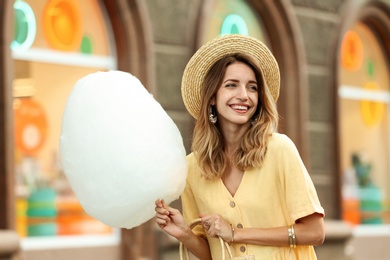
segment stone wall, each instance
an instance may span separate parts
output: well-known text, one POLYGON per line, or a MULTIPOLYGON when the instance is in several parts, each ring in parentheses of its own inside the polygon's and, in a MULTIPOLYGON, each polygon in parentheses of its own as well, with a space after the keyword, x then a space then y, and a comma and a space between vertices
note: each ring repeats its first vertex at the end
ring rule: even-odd
POLYGON ((342 34, 340 30, 341 17, 340 16, 340 10, 346 1, 335 0, 331 1, 326 1, 292 0, 294 7, 294 11, 298 19, 303 39, 306 56, 308 88, 308 121, 310 165, 311 165, 310 173, 316 186, 321 201, 326 211, 327 218, 337 218, 340 216, 339 197, 339 191, 337 175, 337 140, 335 131, 336 127, 335 116, 335 90, 337 86, 335 84, 335 66, 337 59, 337 49, 339 38, 342 34))
POLYGON ((194 51, 193 45, 195 33, 197 16, 199 12, 201 1, 163 0, 165 1, 147 0, 146 3, 152 26, 154 50, 155 64, 156 85, 154 89, 156 89, 155 97, 167 111, 178 126, 182 134, 185 146, 188 153, 190 150, 193 120, 186 111, 181 95, 181 76, 188 61, 194 51))

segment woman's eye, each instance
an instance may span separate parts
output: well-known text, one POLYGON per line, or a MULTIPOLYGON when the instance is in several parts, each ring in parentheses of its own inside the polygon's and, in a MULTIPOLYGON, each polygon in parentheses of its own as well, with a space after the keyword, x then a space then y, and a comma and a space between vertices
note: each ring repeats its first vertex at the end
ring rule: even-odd
POLYGON ((236 84, 232 83, 228 83, 230 84, 226 84, 226 87, 230 88, 231 87, 235 87, 236 84))
POLYGON ((257 91, 258 90, 257 86, 249 86, 249 89, 253 91, 257 91))

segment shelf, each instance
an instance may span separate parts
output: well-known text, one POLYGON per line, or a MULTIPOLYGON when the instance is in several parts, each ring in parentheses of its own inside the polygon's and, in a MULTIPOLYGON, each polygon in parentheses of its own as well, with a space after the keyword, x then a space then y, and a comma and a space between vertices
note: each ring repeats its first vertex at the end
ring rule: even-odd
POLYGON ((52 249, 71 248, 92 247, 111 246, 115 246, 120 244, 120 229, 114 229, 113 235, 85 235, 63 236, 57 236, 35 237, 27 237, 21 239, 21 246, 22 250, 33 250, 52 249))
POLYGON ((356 237, 378 236, 383 236, 390 237, 390 224, 361 224, 363 225, 358 225, 353 228, 353 235, 356 237))
POLYGON ((79 53, 71 52, 64 52, 46 49, 35 48, 31 48, 25 51, 16 51, 12 50, 12 58, 18 60, 22 60, 35 62, 39 62, 64 65, 80 67, 98 68, 101 69, 112 70, 116 69, 116 61, 113 57, 98 55, 91 55, 79 53))
POLYGON ((388 104, 390 103, 390 93, 389 91, 377 90, 370 90, 364 89, 360 87, 354 86, 342 85, 338 90, 339 97, 346 99, 359 100, 363 100, 381 102, 388 104))

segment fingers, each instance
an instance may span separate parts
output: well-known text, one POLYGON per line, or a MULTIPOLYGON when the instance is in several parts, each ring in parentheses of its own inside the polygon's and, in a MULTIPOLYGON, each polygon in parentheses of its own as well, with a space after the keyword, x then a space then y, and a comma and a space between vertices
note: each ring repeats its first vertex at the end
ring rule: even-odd
POLYGON ((161 199, 157 199, 155 202, 156 207, 162 207, 162 200, 161 199))
POLYGON ((157 225, 161 228, 164 228, 167 224, 168 226, 169 220, 164 219, 160 218, 159 218, 157 216, 156 221, 157 225))
POLYGON ((156 219, 156 223, 161 227, 159 228, 164 228, 171 220, 169 216, 170 214, 169 210, 168 210, 164 200, 158 199, 155 202, 155 209, 156 215, 155 213, 156 219))
POLYGON ((202 225, 205 230, 209 235, 210 236, 214 236, 213 232, 215 228, 214 225, 216 220, 212 217, 214 216, 208 216, 202 215, 201 220, 202 225))
POLYGON ((203 226, 205 230, 209 230, 209 229, 211 225, 209 221, 206 221, 203 225, 203 226))
POLYGON ((162 201, 161 199, 162 205, 162 207, 166 209, 168 209, 168 206, 166 204, 164 198, 162 201))
POLYGON ((203 227, 208 235, 211 237, 217 237, 219 232, 217 227, 216 226, 215 222, 206 221, 203 226, 203 227))
POLYGON ((161 212, 162 210, 169 211, 170 209, 170 207, 166 205, 165 201, 163 199, 161 200, 162 199, 157 199, 155 202, 155 209, 156 211, 160 211, 161 212))
POLYGON ((201 214, 199 216, 201 219, 202 226, 206 221, 210 221, 209 222, 213 219, 214 215, 207 215, 201 214))
POLYGON ((164 199, 157 199, 155 202, 156 207, 159 207, 168 209, 168 206, 166 204, 164 199))
POLYGON ((214 215, 200 215, 202 223, 202 225, 208 235, 212 237, 223 236, 231 233, 231 229, 230 224, 223 219, 220 215, 216 214, 214 215))
POLYGON ((203 214, 199 215, 201 219, 202 226, 205 227, 206 227, 207 230, 213 223, 218 222, 219 222, 219 215, 201 215, 203 214))
POLYGON ((170 214, 169 210, 166 209, 161 207, 156 206, 155 209, 156 213, 159 214, 169 216, 170 214))

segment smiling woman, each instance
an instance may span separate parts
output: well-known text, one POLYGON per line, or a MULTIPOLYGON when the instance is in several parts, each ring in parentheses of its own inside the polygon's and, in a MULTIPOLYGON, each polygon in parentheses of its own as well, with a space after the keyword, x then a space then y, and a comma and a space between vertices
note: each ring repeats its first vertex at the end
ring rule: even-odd
POLYGON ((272 54, 262 42, 252 37, 236 34, 218 37, 203 45, 189 61, 184 72, 182 83, 182 96, 187 109, 196 119, 192 147, 192 153, 187 156, 188 168, 187 184, 182 196, 183 214, 178 210, 169 206, 162 200, 156 200, 156 223, 167 233, 178 239, 184 247, 201 259, 222 259, 220 239, 228 243, 233 255, 245 259, 261 258, 268 259, 317 259, 312 246, 322 244, 324 239, 323 209, 318 199, 315 188, 293 142, 285 135, 277 133, 278 119, 276 103, 279 93, 280 80, 278 66, 272 54), (200 217, 201 224, 192 229, 186 224, 200 217))

